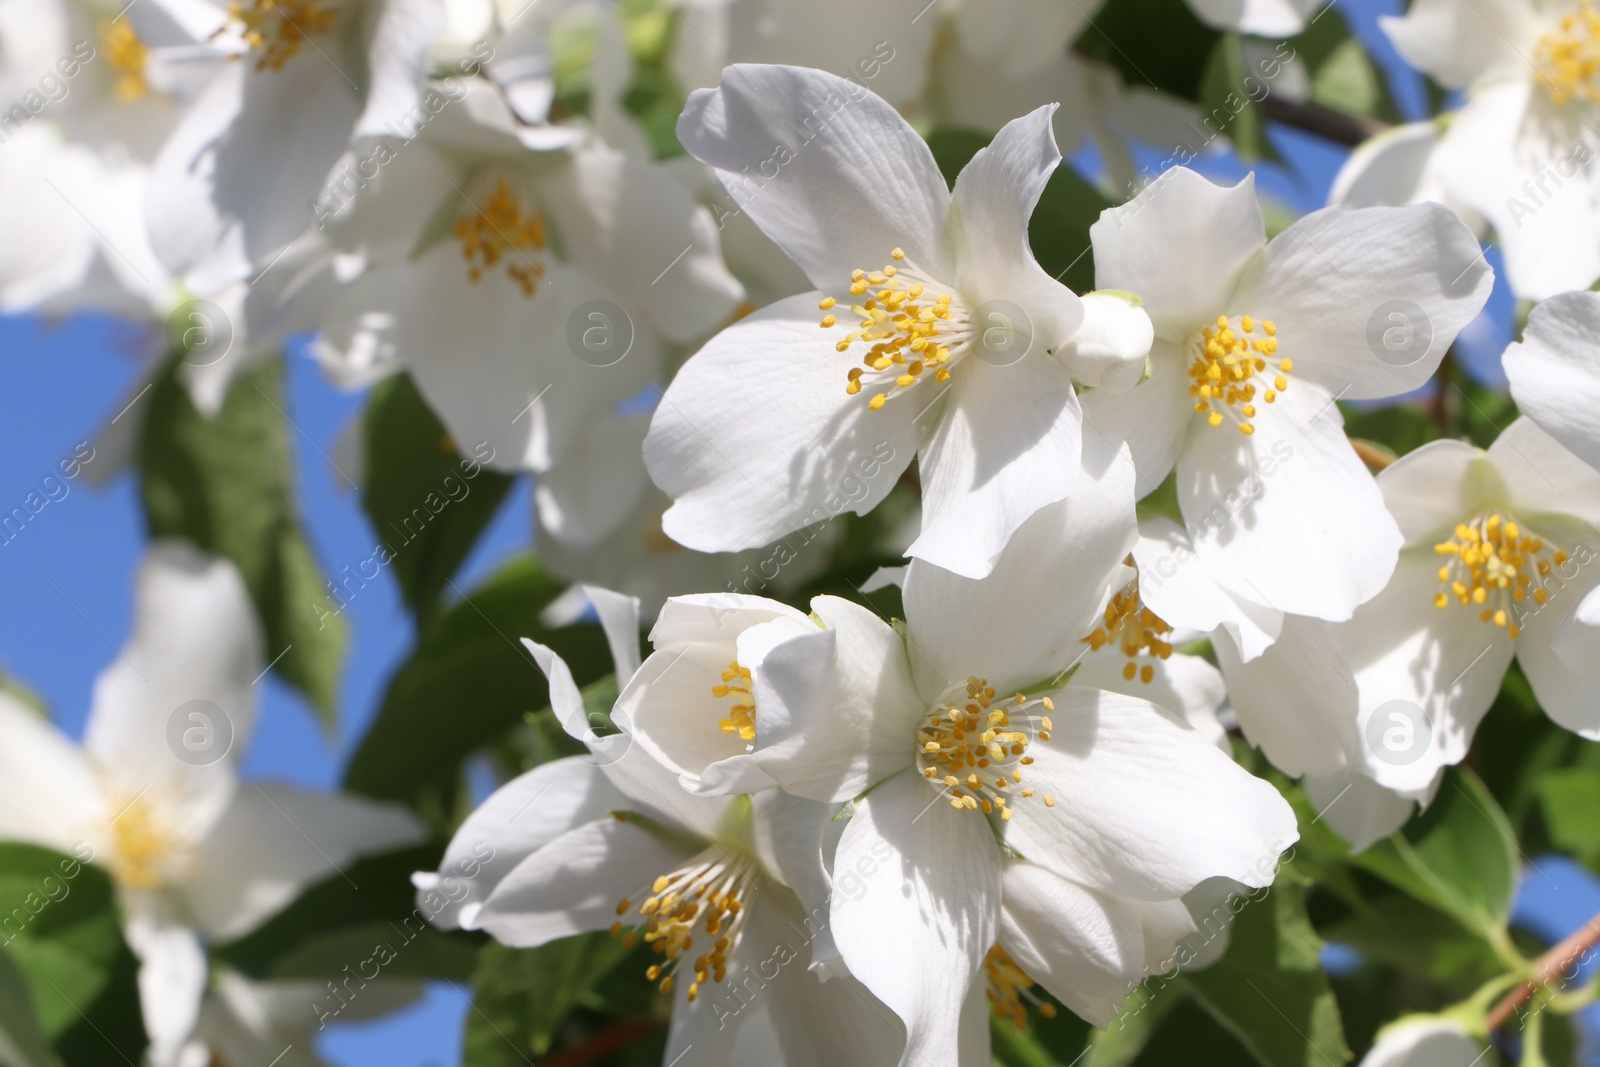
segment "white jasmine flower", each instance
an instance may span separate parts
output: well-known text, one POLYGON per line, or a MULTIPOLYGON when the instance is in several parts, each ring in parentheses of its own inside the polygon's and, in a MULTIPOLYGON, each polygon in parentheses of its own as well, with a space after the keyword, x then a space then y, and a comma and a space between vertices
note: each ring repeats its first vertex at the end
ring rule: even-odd
POLYGON ((139 985, 151 1060, 158 1067, 171 1067, 196 1027, 207 982, 206 940, 231 940, 247 933, 350 857, 415 841, 422 831, 409 812, 358 798, 311 793, 279 784, 241 786, 234 769, 254 721, 256 680, 263 663, 260 630, 242 580, 234 567, 177 542, 155 545, 140 570, 134 635, 98 680, 82 749, 14 700, 0 702, 0 722, 8 742, 0 752, 0 838, 25 840, 91 858, 108 869, 117 887, 128 943, 140 960, 139 985), (182 752, 208 758, 207 746, 232 745, 207 763, 184 758, 170 740, 176 715, 182 752))
POLYGON ((1401 539, 1368 472, 1345 438, 1336 399, 1386 398, 1425 383, 1455 335, 1484 305, 1492 279, 1474 238, 1455 216, 1438 205, 1316 212, 1268 242, 1251 179, 1224 189, 1183 168, 1171 169, 1127 205, 1108 210, 1091 229, 1099 285, 1138 293, 1155 327, 1150 380, 1123 394, 1097 390, 1085 396, 1085 416, 1096 431, 1131 444, 1143 496, 1176 468, 1178 500, 1198 558, 1220 587, 1279 611, 1340 620, 1381 588, 1393 566, 1401 539), (1368 341, 1390 302, 1403 311, 1420 351, 1395 356, 1368 341))
POLYGON ((665 392, 644 449, 653 479, 676 501, 663 520, 667 534, 694 549, 728 552, 771 542, 805 525, 861 458, 886 448, 893 455, 852 510, 862 515, 880 502, 916 453, 923 487, 923 531, 907 552, 967 575, 985 575, 1011 534, 1039 508, 1064 498, 1076 485, 1082 422, 1068 367, 1052 353, 1070 344, 1084 316, 1080 300, 1041 270, 1027 245, 1027 219, 1060 157, 1050 130, 1050 107, 1013 122, 968 164, 950 193, 921 137, 880 98, 845 80, 811 69, 741 65, 729 68, 719 89, 695 92, 680 119, 678 135, 693 155, 712 166, 751 219, 802 268, 818 291, 780 301, 728 327, 691 358, 665 392))

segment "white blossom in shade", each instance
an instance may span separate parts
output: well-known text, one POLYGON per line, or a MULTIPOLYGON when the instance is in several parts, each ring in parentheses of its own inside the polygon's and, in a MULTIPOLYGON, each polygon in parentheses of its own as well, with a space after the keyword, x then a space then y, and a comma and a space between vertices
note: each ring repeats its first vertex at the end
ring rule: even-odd
POLYGON ((1329 193, 1328 202, 1354 208, 1403 205, 1433 201, 1450 206, 1475 233, 1482 234, 1487 228, 1487 221, 1469 206, 1452 198, 1441 164, 1440 145, 1450 122, 1447 118, 1398 125, 1368 138, 1353 151, 1336 176, 1329 193))
POLYGON ((865 6, 845 0, 815 0, 801 5, 784 0, 685 0, 674 5, 678 16, 670 65, 680 84, 687 90, 716 87, 729 64, 781 64, 818 69, 868 88, 897 108, 913 108, 925 89, 940 22, 938 8, 924 0, 886 0, 865 6), (847 26, 849 32, 836 32, 831 28, 847 26))
POLYGON ((236 568, 174 541, 152 547, 139 573, 134 633, 97 681, 82 749, 20 703, 0 697, 0 727, 8 741, 0 752, 0 839, 25 840, 89 859, 107 868, 117 888, 128 943, 139 960, 140 999, 153 1065, 173 1067, 198 1024, 207 983, 206 942, 241 937, 353 856, 415 842, 423 835, 419 823, 402 809, 354 797, 313 793, 280 784, 240 783, 235 768, 255 721, 255 681, 263 668, 261 629, 236 568), (206 763, 207 745, 230 745, 206 763), (175 744, 169 723, 180 722, 175 744))
POLYGON ((916 454, 923 492, 922 531, 907 552, 972 577, 986 573, 1013 532, 1033 513, 1073 491, 1082 444, 1081 415, 1065 357, 1084 316, 1080 299, 1041 270, 1027 243, 1027 219, 1060 158, 1045 107, 1010 124, 966 166, 950 193, 924 140, 881 98, 844 79, 802 68, 737 65, 726 70, 721 88, 693 93, 677 128, 689 152, 717 170, 733 199, 805 272, 818 291, 774 303, 726 328, 688 361, 666 390, 644 445, 653 480, 674 499, 663 529, 686 546, 708 551, 733 551, 773 542, 808 524, 866 457, 890 453, 851 510, 863 515, 881 501, 916 454))
POLYGON ((1382 587, 1394 566, 1401 539, 1373 479, 1345 437, 1336 400, 1390 397, 1424 384, 1458 331, 1478 313, 1488 296, 1492 276, 1470 231, 1440 205, 1354 210, 1326 209, 1302 218, 1269 243, 1251 179, 1225 189, 1184 168, 1172 168, 1130 203, 1107 211, 1091 229, 1099 286, 1139 293, 1155 328, 1150 379, 1122 394, 1097 389, 1084 397, 1084 416, 1094 431, 1131 444, 1142 497, 1175 470, 1179 505, 1197 557, 1218 585, 1233 595, 1288 613, 1341 620, 1382 587), (1407 315, 1418 351, 1394 353, 1369 339, 1392 312, 1407 315))
MULTIPOLYGON (((1469 0, 1426 0, 1412 5, 1404 16, 1379 19, 1400 54, 1447 89, 1462 91, 1465 100, 1443 128, 1424 175, 1445 203, 1466 207, 1468 218, 1488 219, 1503 250, 1509 284, 1520 297, 1538 300, 1566 290, 1587 288, 1600 272, 1600 124, 1600 88, 1592 58, 1600 44, 1600 11, 1588 0, 1506 0, 1486 7, 1469 0)), ((1380 180, 1383 185, 1403 184, 1408 167, 1398 158, 1388 161, 1398 173, 1380 180)), ((1425 134, 1419 131, 1413 144, 1420 148, 1425 134)))
POLYGON ((848 970, 900 1016, 910 1033, 903 1065, 987 1062, 988 1052, 963 1028, 975 987, 987 986, 1004 1016, 1013 1017, 1032 982, 1098 1026, 1107 1024, 1130 988, 1194 926, 1180 898, 1210 877, 1225 876, 1255 887, 1271 882, 1279 853, 1296 838, 1293 815, 1275 789, 1239 768, 1206 736, 1147 700, 1056 682, 1077 656, 1132 543, 1132 479, 1126 452, 1088 451, 1083 488, 1028 520, 985 580, 971 580, 914 559, 905 578, 906 623, 898 629, 848 601, 822 595, 811 603, 823 630, 792 637, 766 650, 756 677, 756 760, 787 792, 825 802, 849 801, 851 815, 834 854, 834 875, 874 856, 877 870, 854 897, 835 892, 830 909, 835 940, 848 970))
MULTIPOLYGON (((707 212, 662 170, 590 139, 571 150, 536 151, 527 144, 527 132, 494 89, 480 81, 462 86, 462 98, 432 120, 417 140, 397 146, 375 179, 347 194, 331 187, 325 193, 338 221, 329 229, 334 248, 310 284, 335 287, 318 356, 337 378, 354 384, 404 366, 453 437, 471 450, 487 444, 493 469, 548 474, 572 456, 583 466, 568 482, 592 475, 578 444, 597 420, 609 427, 617 406, 658 379, 664 341, 686 341, 712 331, 735 307, 743 291, 721 263, 714 223, 707 212)), ((542 520, 569 546, 588 547, 617 527, 644 483, 624 473, 615 492, 575 489, 555 499, 541 490, 542 520)), ((630 461, 610 441, 596 456, 613 470, 630 461)))
MULTIPOLYGON (((816 915, 826 914, 827 885, 821 843, 833 809, 772 791, 756 797, 694 797, 627 732, 597 738, 589 728, 583 700, 564 661, 545 646, 524 642, 550 680, 551 706, 569 733, 587 743, 589 754, 543 764, 499 788, 459 827, 437 871, 415 874, 419 903, 442 928, 482 929, 512 947, 532 947, 575 934, 608 929, 631 945, 641 938, 662 954, 646 974, 674 1003, 664 1062, 688 1055, 724 1063, 746 1027, 774 1031, 788 1065, 893 1064, 899 1061, 905 1033, 854 979, 842 975, 826 981, 810 967, 832 955, 830 939, 812 935, 816 915)), ((602 619, 613 636, 637 637, 636 602, 601 592, 602 619)), ((618 664, 618 680, 626 687, 638 664, 625 656, 618 664)))
POLYGON ((1357 1067, 1468 1067, 1482 1061, 1487 1051, 1487 1041, 1470 1034, 1460 1021, 1444 1016, 1406 1016, 1380 1029, 1374 1044, 1357 1067))

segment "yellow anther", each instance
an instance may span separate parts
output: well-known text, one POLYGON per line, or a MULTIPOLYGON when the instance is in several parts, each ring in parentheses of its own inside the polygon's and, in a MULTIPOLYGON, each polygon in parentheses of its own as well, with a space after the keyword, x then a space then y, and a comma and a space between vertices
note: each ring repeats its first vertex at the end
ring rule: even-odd
POLYGON ((1543 34, 1534 47, 1533 62, 1538 71, 1537 78, 1554 104, 1561 105, 1580 100, 1592 103, 1600 102, 1600 86, 1596 83, 1600 70, 1600 16, 1591 0, 1579 0, 1576 9, 1563 15, 1554 30, 1543 34))
POLYGON ((1530 598, 1541 607, 1550 597, 1542 583, 1550 576, 1553 563, 1557 565, 1568 558, 1563 550, 1549 551, 1544 541, 1510 518, 1493 511, 1469 523, 1457 523, 1452 540, 1435 544, 1435 552, 1444 562, 1437 574, 1441 588, 1434 598, 1436 609, 1445 609, 1451 600, 1478 608, 1480 620, 1506 630, 1513 639, 1521 633, 1520 627, 1514 621, 1510 606, 1530 598))
POLYGON ((718 727, 725 734, 736 735, 746 742, 754 741, 756 730, 755 721, 756 711, 753 693, 751 672, 734 660, 721 674, 722 682, 711 687, 711 693, 714 699, 721 700, 731 698, 733 702, 728 709, 728 716, 719 720, 718 727))
POLYGON ((143 97, 149 89, 145 74, 148 49, 135 32, 130 19, 102 20, 98 27, 108 66, 115 77, 112 89, 113 97, 120 102, 129 102, 143 97))
POLYGON ((462 246, 462 256, 467 261, 469 278, 475 283, 481 280, 485 270, 495 267, 503 258, 507 260, 505 273, 518 283, 525 297, 535 295, 537 281, 545 277, 545 267, 535 257, 547 246, 542 213, 520 203, 506 178, 497 180, 481 207, 471 205, 455 222, 453 232, 462 246))
POLYGON ((1252 435, 1255 429, 1248 421, 1256 416, 1255 401, 1259 390, 1264 391, 1264 401, 1271 404, 1288 385, 1286 376, 1292 364, 1285 358, 1274 369, 1269 362, 1276 354, 1275 325, 1269 321, 1258 321, 1248 315, 1239 317, 1236 328, 1227 316, 1219 315, 1214 324, 1203 328, 1193 343, 1188 372, 1191 382, 1189 389, 1197 413, 1203 414, 1211 427, 1221 427, 1229 411, 1237 411, 1241 434, 1252 435), (1255 381, 1258 374, 1271 382, 1272 388, 1266 389, 1255 381), (1269 336, 1265 338, 1252 338, 1258 324, 1269 336))
MULTIPOLYGON (((995 944, 988 952, 984 961, 984 969, 987 985, 987 999, 996 1018, 1009 1023, 1019 1030, 1026 1030, 1028 1010, 1031 1005, 1044 1018, 1055 1018, 1056 1012, 1055 1005, 1043 1000, 1034 992, 1035 982, 1012 959, 999 944, 995 944)), ((1010 812, 1002 812, 1002 818, 1008 817, 1010 812)))
POLYGON ((818 304, 819 310, 826 311, 830 310, 836 305, 837 301, 832 297, 826 297, 818 304))
POLYGON ((252 51, 257 53, 256 70, 281 70, 287 61, 299 52, 302 44, 311 35, 329 30, 336 20, 336 13, 314 0, 236 0, 228 7, 228 17, 241 27, 240 34, 252 51))
MULTIPOLYGON (((1000 813, 1003 820, 1009 817, 1003 790, 1022 780, 1022 772, 1015 768, 1033 762, 1024 755, 1030 742, 1028 734, 1013 728, 1015 716, 1024 721, 1032 721, 1032 709, 1050 704, 1045 698, 1028 698, 1023 693, 1001 698, 982 678, 968 678, 964 684, 953 687, 933 710, 917 734, 917 757, 925 778, 951 790, 952 809, 1000 813)), ((1037 740, 1048 740, 1048 718, 1042 718, 1037 740)), ((1022 796, 1031 796, 1031 790, 1023 790, 1022 796)))

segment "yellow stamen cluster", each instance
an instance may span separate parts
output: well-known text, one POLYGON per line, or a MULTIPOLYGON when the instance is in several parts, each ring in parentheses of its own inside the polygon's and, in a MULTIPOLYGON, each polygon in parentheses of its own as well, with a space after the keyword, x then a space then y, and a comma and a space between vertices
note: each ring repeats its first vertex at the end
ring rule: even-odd
POLYGON ((127 887, 149 890, 158 889, 167 884, 177 875, 186 850, 179 835, 146 793, 140 793, 111 813, 110 831, 112 840, 111 871, 118 882, 127 887))
POLYGON ((1541 608, 1549 599, 1549 593, 1543 586, 1553 568, 1569 560, 1566 552, 1558 549, 1550 554, 1543 539, 1521 528, 1516 521, 1493 512, 1473 523, 1458 524, 1451 539, 1434 545, 1436 554, 1447 559, 1437 574, 1442 588, 1435 598, 1435 607, 1443 611, 1452 600, 1479 609, 1479 620, 1505 629, 1514 640, 1521 631, 1510 613, 1510 605, 1531 599, 1541 608), (1537 587, 1533 583, 1534 574, 1539 580, 1537 587))
POLYGON ((1576 9, 1563 15, 1556 29, 1544 34, 1535 45, 1533 60, 1538 72, 1538 79, 1555 105, 1563 105, 1579 99, 1592 103, 1600 103, 1600 38, 1600 14, 1591 0, 1581 0, 1576 9))
MULTIPOLYGON (((688 1001, 696 1000, 701 983, 725 980, 728 960, 740 941, 753 885, 749 875, 728 859, 726 851, 713 847, 698 855, 680 868, 654 880, 650 896, 637 909, 645 919, 644 942, 665 960, 646 969, 647 979, 658 984, 661 993, 671 993, 683 958, 695 944, 695 930, 701 929, 711 946, 690 963, 694 976, 686 992, 688 1001)), ((617 920, 611 927, 612 936, 622 935, 631 900, 623 899, 616 907, 617 920)), ((624 947, 633 947, 636 933, 629 929, 624 938, 624 947)))
MULTIPOLYGON (((964 692, 964 700, 942 703, 933 710, 917 733, 917 758, 924 778, 948 790, 952 808, 993 814, 998 811, 1003 821, 1009 821, 1013 811, 1007 806, 1008 790, 1022 782, 1022 768, 1035 762, 1026 752, 1031 740, 1027 733, 1012 728, 1014 715, 1023 724, 1031 724, 1033 706, 1053 712, 1053 703, 1047 696, 1030 700, 1022 693, 996 701, 996 691, 983 679, 969 677, 952 697, 964 692)), ((1048 742, 1053 726, 1048 716, 1038 716, 1035 738, 1048 742)), ((1034 796, 1032 787, 1016 790, 1024 799, 1034 796)), ((1054 807, 1054 796, 1044 796, 1046 807, 1054 807)))
POLYGON ((719 721, 719 728, 725 734, 736 734, 745 742, 753 742, 755 735, 755 704, 751 685, 752 677, 750 671, 735 661, 721 674, 721 684, 714 685, 711 690, 713 696, 719 700, 729 698, 733 700, 728 717, 719 721))
MULTIPOLYGON (((865 366, 851 369, 847 376, 846 392, 855 396, 866 386, 876 391, 868 403, 871 410, 880 410, 890 397, 915 385, 929 372, 938 383, 949 381, 952 360, 959 356, 966 339, 967 325, 959 309, 953 310, 951 294, 928 295, 928 282, 920 278, 915 268, 906 263, 904 250, 897 248, 890 253, 893 262, 876 271, 853 270, 850 296, 866 298, 848 308, 860 323, 834 346, 842 354, 859 341, 870 346, 862 358, 865 366)), ((821 301, 818 308, 826 313, 819 325, 826 330, 838 327, 837 300, 830 296, 821 301)))
POLYGON ((541 251, 547 246, 543 215, 536 209, 525 209, 513 192, 508 180, 500 178, 481 208, 476 208, 457 219, 452 232, 462 244, 462 254, 468 265, 468 275, 473 282, 480 281, 485 270, 495 267, 503 257, 511 258, 506 267, 506 274, 518 283, 527 297, 535 295, 537 280, 546 276, 543 265, 530 259, 529 251, 541 251))
POLYGON ((148 50, 127 19, 101 21, 99 32, 108 66, 115 77, 112 89, 113 97, 120 102, 130 102, 144 96, 148 88, 145 73, 148 50))
POLYGON ((1026 1028, 1028 1006, 1032 1005, 1044 1018, 1054 1018, 1058 1012, 1053 1004, 1042 1000, 1033 992, 1034 980, 1023 971, 1000 945, 995 944, 985 956, 984 967, 987 983, 987 997, 994 1015, 1000 1020, 1009 1021, 1018 1031, 1026 1028))
POLYGON ((329 30, 336 20, 336 13, 313 0, 234 0, 228 11, 229 17, 242 25, 242 36, 251 49, 259 54, 255 65, 258 71, 282 69, 286 62, 299 52, 302 44, 313 34, 329 30))
POLYGON ((1220 314, 1214 323, 1202 329, 1188 373, 1192 381, 1189 392, 1195 399, 1194 410, 1205 415, 1210 426, 1217 427, 1223 424, 1225 410, 1237 418, 1240 432, 1247 436, 1254 433, 1252 419, 1256 416, 1257 376, 1266 379, 1269 367, 1273 368, 1270 381, 1261 383, 1262 400, 1270 405, 1288 386, 1287 376, 1292 370, 1292 359, 1275 357, 1278 348, 1276 323, 1265 320, 1258 322, 1248 315, 1233 320, 1220 314), (1258 324, 1263 335, 1254 336, 1258 324))
POLYGON ((1143 604, 1139 592, 1138 581, 1136 577, 1121 591, 1112 596, 1104 612, 1102 625, 1081 640, 1095 651, 1112 644, 1118 646, 1129 661, 1123 668, 1123 677, 1130 681, 1137 676, 1146 685, 1152 681, 1154 673, 1153 663, 1138 664, 1137 659, 1142 653, 1163 660, 1169 659, 1174 649, 1169 640, 1173 628, 1143 604))

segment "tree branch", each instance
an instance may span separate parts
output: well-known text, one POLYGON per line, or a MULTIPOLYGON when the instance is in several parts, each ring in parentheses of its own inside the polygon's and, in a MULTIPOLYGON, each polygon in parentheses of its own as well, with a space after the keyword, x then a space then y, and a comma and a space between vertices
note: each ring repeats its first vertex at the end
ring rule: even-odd
POLYGON ((1268 93, 1260 103, 1266 118, 1308 132, 1338 144, 1355 147, 1386 128, 1382 123, 1358 118, 1318 104, 1297 102, 1286 99, 1279 93, 1268 93))
POLYGON ((1498 1002, 1488 1015, 1486 1020, 1490 1031, 1503 1027, 1518 1010, 1532 998, 1537 988, 1550 986, 1567 975, 1569 970, 1575 974, 1579 960, 1600 945, 1600 914, 1596 914, 1582 927, 1540 956, 1534 963, 1532 979, 1513 990, 1498 1002))
POLYGON ((584 1041, 554 1054, 545 1059, 539 1067, 585 1067, 663 1028, 666 1023, 657 1019, 637 1019, 620 1021, 594 1034, 584 1041))

